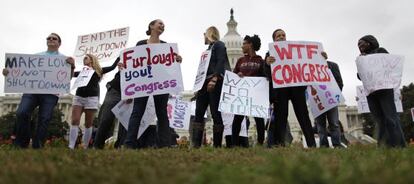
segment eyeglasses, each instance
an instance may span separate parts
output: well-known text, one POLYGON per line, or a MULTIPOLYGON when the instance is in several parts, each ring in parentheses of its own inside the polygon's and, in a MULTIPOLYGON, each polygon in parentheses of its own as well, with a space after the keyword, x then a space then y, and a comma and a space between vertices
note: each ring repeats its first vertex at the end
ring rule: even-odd
POLYGON ((54 37, 47 37, 46 40, 58 40, 58 38, 54 37))

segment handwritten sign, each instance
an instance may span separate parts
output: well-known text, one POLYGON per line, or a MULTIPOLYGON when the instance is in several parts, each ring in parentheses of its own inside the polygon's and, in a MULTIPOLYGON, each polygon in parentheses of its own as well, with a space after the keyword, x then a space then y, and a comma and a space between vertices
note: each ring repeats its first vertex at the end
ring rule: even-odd
POLYGON ((126 48, 128 40, 129 34, 129 26, 124 28, 120 28, 107 31, 78 36, 77 44, 74 53, 75 59, 77 63, 81 64, 85 55, 88 54, 93 54, 98 58, 100 62, 111 61, 115 58, 119 56, 120 51, 126 48))
MULTIPOLYGON (((357 92, 357 96, 358 100, 357 101, 357 105, 358 113, 370 113, 369 105, 368 104, 366 92, 363 86, 357 86, 356 88, 357 92)), ((403 112, 403 109, 401 99, 401 93, 399 89, 394 89, 394 101, 396 108, 397 112, 403 112)))
MULTIPOLYGON (((224 130, 223 134, 224 136, 231 135, 232 135, 232 127, 234 116, 234 114, 225 113, 221 113, 222 115, 223 122, 224 126, 224 130)), ((242 122, 240 131, 239 136, 244 137, 248 137, 247 122, 245 117, 242 122)))
POLYGON ((211 52, 210 50, 202 53, 195 80, 193 90, 193 92, 199 91, 203 86, 205 79, 206 81, 206 76, 209 64, 211 57, 211 52))
POLYGON ((126 49, 121 54, 121 61, 127 67, 121 71, 121 95, 122 99, 127 99, 139 97, 170 93, 177 94, 183 90, 183 84, 180 64, 176 62, 176 55, 178 52, 177 44, 148 44, 126 49))
POLYGON ((191 115, 191 102, 188 102, 183 100, 179 97, 173 97, 175 98, 170 98, 168 102, 167 110, 169 121, 170 127, 176 129, 189 130, 189 126, 191 115))
POLYGON ((273 87, 276 88, 298 86, 317 85, 330 82, 331 78, 328 73, 328 66, 326 60, 322 57, 321 53, 323 50, 322 44, 317 42, 282 41, 269 43, 269 51, 271 56, 275 57, 275 62, 271 64, 271 68, 273 87))
POLYGON ((89 67, 84 67, 82 71, 79 74, 71 88, 73 90, 78 88, 81 87, 87 86, 90 80, 95 72, 96 71, 89 67))
POLYGON ((237 74, 227 71, 226 72, 224 78, 220 99, 219 107, 219 111, 227 113, 242 115, 265 118, 269 117, 268 111, 269 105, 269 84, 265 77, 246 77, 240 78, 237 74))
MULTIPOLYGON (((134 102, 130 103, 126 103, 126 100, 121 100, 112 110, 112 111, 123 127, 127 130, 128 130, 129 121, 131 116, 134 104, 134 102)), ((151 123, 155 121, 155 110, 154 101, 152 97, 149 97, 148 100, 146 109, 142 118, 138 132, 137 139, 141 136, 151 123)))
POLYGON ((20 93, 43 94, 60 94, 69 93, 70 88, 71 66, 66 61, 66 56, 55 56, 20 54, 14 54, 6 53, 6 68, 9 72, 5 80, 5 93, 20 93))
POLYGON ((365 56, 359 56, 356 61, 359 76, 362 82, 367 94, 369 94, 377 90, 384 89, 398 89, 401 83, 402 74, 403 68, 404 57, 396 55, 388 54, 373 54, 365 56))
MULTIPOLYGON (((311 108, 311 112, 313 116, 315 118, 344 102, 345 100, 339 87, 335 80, 331 80, 330 82, 325 84, 308 86, 307 91, 307 101, 311 108)), ((334 77, 333 76, 332 72, 328 69, 328 74, 329 74, 332 79, 334 77)))

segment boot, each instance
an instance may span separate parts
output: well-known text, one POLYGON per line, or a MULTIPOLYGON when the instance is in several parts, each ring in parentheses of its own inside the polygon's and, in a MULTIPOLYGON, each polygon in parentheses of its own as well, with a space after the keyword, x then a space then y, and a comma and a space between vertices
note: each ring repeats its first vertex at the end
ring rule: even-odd
POLYGON ((196 148, 200 148, 202 144, 203 133, 204 129, 204 123, 202 122, 192 122, 192 132, 191 137, 192 147, 196 148))
POLYGON ((213 124, 213 145, 216 149, 217 148, 222 146, 222 142, 224 127, 224 125, 219 125, 215 124, 214 126, 213 124))

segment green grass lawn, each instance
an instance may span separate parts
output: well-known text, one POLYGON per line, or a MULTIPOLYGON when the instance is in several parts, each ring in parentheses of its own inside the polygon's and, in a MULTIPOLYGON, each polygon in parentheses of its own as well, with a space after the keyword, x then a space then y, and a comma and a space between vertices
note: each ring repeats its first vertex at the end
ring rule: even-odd
POLYGON ((259 147, 246 149, 215 149, 211 148, 193 149, 182 148, 166 149, 124 150, 70 150, 62 148, 49 148, 42 150, 20 150, 5 148, 0 148, 0 183, 14 184, 23 183, 52 183, 56 184, 67 183, 180 183, 314 183, 405 183, 414 183, 414 147, 403 149, 379 149, 372 146, 358 146, 347 149, 304 149, 297 147, 268 149, 259 147))

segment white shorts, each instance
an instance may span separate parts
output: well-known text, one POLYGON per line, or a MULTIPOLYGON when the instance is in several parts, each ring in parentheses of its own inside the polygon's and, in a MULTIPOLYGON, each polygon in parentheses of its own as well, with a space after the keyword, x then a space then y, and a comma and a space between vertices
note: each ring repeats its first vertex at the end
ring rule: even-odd
POLYGON ((99 101, 99 97, 97 96, 90 97, 86 97, 74 96, 72 105, 75 105, 80 106, 85 108, 83 109, 98 109, 99 101))

